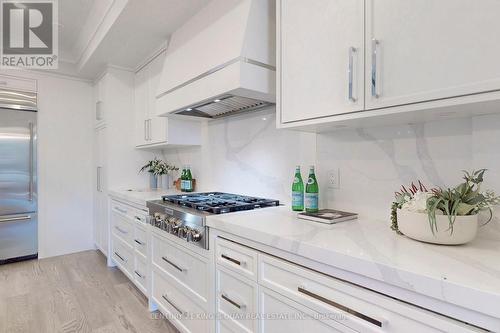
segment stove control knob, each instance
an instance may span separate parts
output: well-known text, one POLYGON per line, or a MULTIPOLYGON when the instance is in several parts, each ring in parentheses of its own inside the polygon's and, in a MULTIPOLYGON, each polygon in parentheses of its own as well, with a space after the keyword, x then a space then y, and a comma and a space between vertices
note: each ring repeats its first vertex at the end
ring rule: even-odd
POLYGON ((194 229, 192 230, 191 231, 190 236, 192 242, 198 242, 202 239, 202 235, 201 234, 198 230, 194 229))
POLYGON ((180 227, 178 230, 178 237, 181 238, 187 238, 188 233, 189 235, 190 229, 189 227, 180 227))

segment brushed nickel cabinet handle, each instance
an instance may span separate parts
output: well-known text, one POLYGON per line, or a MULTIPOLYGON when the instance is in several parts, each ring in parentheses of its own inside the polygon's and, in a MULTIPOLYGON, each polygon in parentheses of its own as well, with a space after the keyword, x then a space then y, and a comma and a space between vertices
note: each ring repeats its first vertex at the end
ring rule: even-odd
POLYGON ((377 69, 377 62, 378 50, 380 43, 377 39, 372 39, 372 57, 371 78, 371 93, 372 97, 377 98, 381 97, 378 91, 377 78, 378 80, 377 74, 378 76, 377 69))
POLYGON ((127 260, 123 258, 120 254, 115 251, 114 254, 125 263, 127 262, 127 260))
POLYGON ((119 212, 125 214, 127 213, 127 210, 123 209, 119 207, 115 206, 114 208, 119 212))
POLYGON ((354 74, 354 55, 357 51, 355 47, 350 47, 349 50, 348 74, 348 99, 352 102, 356 102, 356 98, 354 96, 354 91, 353 93, 354 87, 353 88, 354 74))
POLYGON ((125 230, 124 230, 117 226, 115 226, 115 229, 122 233, 122 234, 126 234, 129 232, 125 230))
POLYGON ((140 245, 143 246, 146 244, 137 239, 134 239, 134 243, 135 242, 140 245))
POLYGON ((244 262, 239 261, 228 256, 224 254, 221 254, 221 258, 222 258, 226 260, 231 262, 240 266, 244 264, 244 262))
POLYGON ((134 273, 139 277, 143 279, 146 277, 142 275, 136 270, 134 270, 134 273))
POLYGON ((163 297, 162 298, 169 304, 178 312, 180 313, 178 314, 184 315, 185 312, 181 310, 180 309, 177 305, 170 300, 168 298, 166 294, 165 294, 161 296, 163 297))
POLYGON ((359 312, 343 305, 309 291, 302 286, 298 286, 298 292, 308 296, 345 312, 370 323, 378 327, 383 327, 383 321, 375 319, 359 312))
POLYGON ((246 307, 244 304, 239 304, 228 297, 225 293, 221 293, 220 297, 224 300, 231 304, 232 305, 239 309, 242 309, 246 307))
POLYGON ((186 269, 181 267, 171 261, 165 257, 162 257, 163 260, 181 272, 184 272, 188 270, 186 269))

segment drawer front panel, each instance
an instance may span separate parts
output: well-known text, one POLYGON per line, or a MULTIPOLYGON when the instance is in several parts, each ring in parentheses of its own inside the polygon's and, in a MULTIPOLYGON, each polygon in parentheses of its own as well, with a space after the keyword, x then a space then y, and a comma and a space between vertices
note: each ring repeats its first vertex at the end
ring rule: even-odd
POLYGON ((440 332, 444 331, 463 332, 474 332, 471 328, 459 322, 412 306, 342 281, 267 255, 259 254, 259 284, 277 292, 320 313, 325 313, 344 318, 341 323, 357 331, 368 332, 440 332))
POLYGON ((119 238, 113 235, 112 242, 112 257, 122 271, 125 271, 129 276, 129 277, 133 276, 134 264, 134 256, 132 250, 119 238))
POLYGON ((170 242, 153 234, 153 264, 157 266, 166 272, 175 279, 203 303, 207 303, 208 293, 208 263, 204 261, 197 255, 170 242))
POLYGON ((148 273, 147 266, 146 262, 142 260, 139 256, 135 256, 135 268, 133 273, 135 281, 139 286, 142 292, 146 294, 147 292, 147 277, 148 273))
POLYGON ((219 238, 216 239, 216 263, 253 280, 257 280, 257 251, 241 245, 219 238))
POLYGON ((133 235, 133 225, 131 221, 128 216, 122 214, 112 209, 111 216, 111 223, 112 233, 116 236, 120 238, 125 242, 131 247, 134 248, 133 235))
POLYGON ((148 239, 146 230, 143 225, 138 225, 136 221, 134 228, 134 239, 133 243, 135 249, 139 255, 143 256, 143 260, 147 258, 147 239, 148 239))
POLYGON ((252 319, 252 315, 257 313, 257 284, 251 280, 237 278, 232 271, 222 268, 217 268, 216 275, 217 290, 216 295, 216 301, 217 311, 221 316, 221 321, 230 321, 233 325, 226 324, 229 326, 238 326, 240 331, 249 332, 257 332, 257 320, 252 319))
POLYGON ((181 325, 183 331, 195 333, 201 333, 208 332, 212 321, 202 320, 197 317, 205 315, 205 313, 203 309, 193 301, 190 296, 182 292, 178 285, 165 274, 157 269, 153 269, 152 284, 152 296, 155 302, 159 305, 162 312, 168 311, 165 315, 174 317, 172 319, 176 324, 181 325))

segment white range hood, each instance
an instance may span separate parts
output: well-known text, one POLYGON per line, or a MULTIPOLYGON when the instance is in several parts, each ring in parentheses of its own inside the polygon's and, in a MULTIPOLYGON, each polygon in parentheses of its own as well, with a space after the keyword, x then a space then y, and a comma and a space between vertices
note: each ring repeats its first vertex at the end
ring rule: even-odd
POLYGON ((163 116, 177 115, 211 119, 267 107, 275 103, 275 0, 215 0, 210 3, 173 34, 168 48, 157 95, 158 115, 163 116))

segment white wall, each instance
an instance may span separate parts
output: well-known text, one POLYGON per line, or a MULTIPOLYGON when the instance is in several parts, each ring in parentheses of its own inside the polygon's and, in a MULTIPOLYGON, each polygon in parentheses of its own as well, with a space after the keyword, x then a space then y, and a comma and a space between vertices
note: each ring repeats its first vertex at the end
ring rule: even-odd
POLYGON ((284 202, 290 202, 291 188, 295 166, 299 164, 306 168, 315 161, 315 134, 279 130, 275 129, 275 108, 265 111, 257 112, 210 121, 203 127, 203 146, 193 148, 164 151, 164 159, 180 167, 185 164, 191 164, 194 176, 199 184, 197 190, 204 191, 212 191, 216 190, 278 199, 284 202))
POLYGON ((33 78, 38 80, 38 127, 39 225, 39 257, 42 258, 85 250, 93 248, 92 219, 92 149, 93 118, 92 107, 92 88, 88 82, 41 73, 10 70, 2 73, 33 78))

